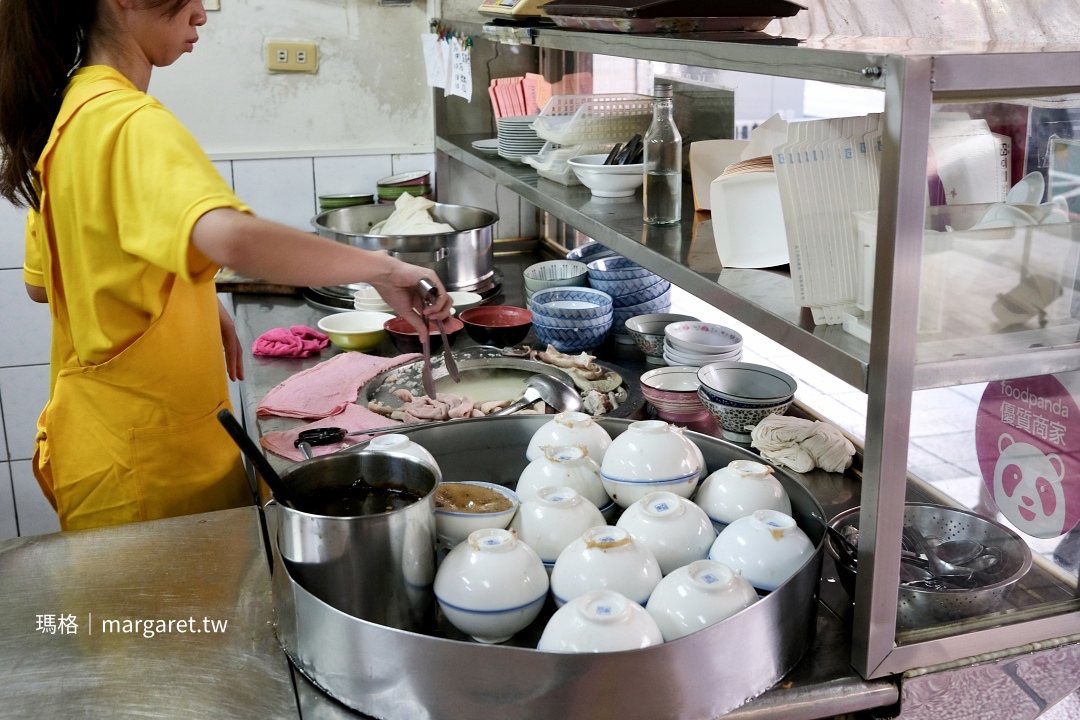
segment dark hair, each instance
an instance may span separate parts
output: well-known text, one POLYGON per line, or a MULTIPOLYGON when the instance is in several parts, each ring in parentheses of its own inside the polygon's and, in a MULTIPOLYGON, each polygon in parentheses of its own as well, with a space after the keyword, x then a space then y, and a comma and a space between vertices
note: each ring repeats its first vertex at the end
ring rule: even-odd
MULTIPOLYGON (((98 0, 0 0, 0 196, 16 205, 40 206, 32 170, 48 140, 63 99, 63 93, 70 76, 85 59, 90 31, 98 15, 98 0)), ((174 16, 192 0, 144 0, 145 7, 165 7, 164 14, 174 16)))

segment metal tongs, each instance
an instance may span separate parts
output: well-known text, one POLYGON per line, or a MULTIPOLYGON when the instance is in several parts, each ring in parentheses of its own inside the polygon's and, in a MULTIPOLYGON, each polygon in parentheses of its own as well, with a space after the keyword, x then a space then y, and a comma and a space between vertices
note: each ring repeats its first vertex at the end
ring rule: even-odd
MULTIPOLYGON (((442 339, 444 364, 449 375, 454 382, 460 382, 460 376, 442 320, 437 318, 435 321, 442 339)), ((424 337, 422 344, 423 357, 422 378, 423 386, 426 394, 434 400, 436 393, 430 363, 430 337, 424 337)), ((431 306, 438 296, 438 289, 425 279, 420 279, 417 284, 416 288, 425 308, 431 306)), ((427 316, 422 316, 426 324, 427 316)))

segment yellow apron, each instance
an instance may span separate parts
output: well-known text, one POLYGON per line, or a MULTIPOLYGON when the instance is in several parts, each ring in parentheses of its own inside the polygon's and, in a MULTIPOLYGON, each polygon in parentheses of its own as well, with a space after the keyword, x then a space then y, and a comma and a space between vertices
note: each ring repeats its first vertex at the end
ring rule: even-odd
MULTIPOLYGON (((57 511, 64 531, 218 510, 251 504, 253 499, 238 450, 215 417, 221 409, 230 408, 214 283, 195 285, 175 276, 162 315, 134 342, 104 364, 82 367, 71 340, 67 305, 48 210, 47 192, 41 191, 41 202, 45 242, 43 257, 53 322, 53 361, 60 366, 48 404, 39 419, 33 468, 40 485, 57 511)), ((42 155, 42 170, 57 136, 56 131, 42 155)), ((88 87, 85 99, 73 104, 75 108, 100 93, 88 87)))

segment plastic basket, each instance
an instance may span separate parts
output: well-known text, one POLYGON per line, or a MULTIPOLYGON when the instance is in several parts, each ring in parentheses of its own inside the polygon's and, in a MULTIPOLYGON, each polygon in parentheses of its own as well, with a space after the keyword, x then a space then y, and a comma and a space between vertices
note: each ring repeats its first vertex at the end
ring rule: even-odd
POLYGON ((573 95, 555 96, 550 99, 532 126, 540 138, 565 146, 587 143, 624 142, 635 134, 645 134, 651 121, 653 102, 651 97, 632 94, 613 94, 609 95, 573 95))
POLYGON ((568 163, 569 159, 582 155, 608 152, 613 143, 597 143, 568 146, 562 146, 548 141, 543 147, 538 154, 525 156, 521 159, 527 164, 535 168, 540 176, 567 186, 573 186, 582 184, 568 163))

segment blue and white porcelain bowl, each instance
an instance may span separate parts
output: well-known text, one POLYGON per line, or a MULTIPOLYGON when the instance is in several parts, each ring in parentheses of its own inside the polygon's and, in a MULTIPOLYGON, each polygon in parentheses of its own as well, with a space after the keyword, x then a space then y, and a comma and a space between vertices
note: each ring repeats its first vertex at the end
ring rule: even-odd
POLYGON ((705 469, 703 456, 695 444, 683 434, 682 430, 662 421, 647 420, 633 423, 620 435, 614 438, 605 455, 601 467, 601 478, 605 488, 614 501, 625 509, 651 492, 669 491, 689 499, 705 469))
POLYGON ((597 325, 573 327, 552 327, 544 324, 536 319, 534 314, 533 331, 540 343, 553 346, 562 353, 574 353, 592 349, 602 344, 612 327, 610 318, 604 325, 597 325))
POLYGON ((665 575, 692 562, 706 559, 716 537, 716 532, 709 518, 701 508, 686 498, 669 491, 663 491, 648 494, 627 508, 616 525, 628 531, 633 537, 651 550, 665 575))
POLYGON ((558 607, 590 590, 607 589, 618 591, 643 607, 663 576, 655 555, 643 544, 633 538, 629 531, 615 526, 598 526, 586 530, 584 534, 573 542, 559 555, 550 578, 552 595, 558 607))
POLYGON ((626 280, 626 279, 647 277, 656 274, 623 256, 595 259, 587 263, 590 281, 594 278, 605 280, 626 280))
POLYGON ((664 312, 671 307, 671 293, 670 288, 660 295, 651 299, 637 304, 617 307, 613 308, 615 313, 625 315, 629 313, 631 314, 622 321, 638 315, 664 312))
POLYGON ((720 395, 703 386, 698 386, 698 395, 706 409, 715 417, 722 430, 723 439, 744 443, 751 442, 751 429, 771 414, 784 415, 795 398, 791 396, 773 404, 742 403, 720 395))
POLYGON ((504 642, 529 625, 540 613, 549 589, 549 575, 536 552, 512 532, 504 529, 483 529, 476 531, 449 552, 436 573, 434 592, 441 610, 452 625, 482 643, 504 642))
POLYGON ((537 645, 537 650, 549 652, 582 653, 613 652, 638 649, 663 643, 663 635, 655 620, 645 609, 617 591, 597 588, 566 603, 549 620, 537 645))
POLYGON ((590 286, 607 293, 614 297, 638 292, 661 282, 661 277, 652 273, 644 276, 625 279, 611 279, 598 275, 592 276, 588 279, 590 286))
POLYGON ((671 287, 671 282, 662 279, 661 280, 638 291, 624 294, 613 295, 613 304, 615 308, 620 309, 642 304, 652 301, 668 293, 671 287))
MULTIPOLYGON (((454 510, 440 505, 440 492, 436 490, 436 534, 440 544, 448 548, 453 548, 466 539, 477 530, 488 528, 506 529, 521 503, 515 492, 503 486, 492 483, 476 481, 463 481, 454 483, 440 483, 445 492, 450 486, 470 486, 476 490, 483 492, 497 493, 510 502, 510 507, 502 510, 494 509, 489 512, 480 511, 454 510)), ((469 487, 461 489, 469 493, 469 487)))
POLYGON ((532 313, 534 320, 550 328, 578 328, 596 326, 609 326, 613 321, 613 310, 596 317, 584 319, 576 318, 563 318, 547 315, 537 312, 532 313))
POLYGON ((529 309, 536 314, 566 319, 590 319, 603 316, 612 311, 613 305, 611 296, 598 290, 587 288, 577 287, 573 288, 549 288, 535 292, 529 300, 529 309))
POLYGON ((573 249, 566 253, 566 259, 576 261, 587 263, 600 258, 619 256, 616 252, 597 242, 591 242, 573 249))
POLYGON ((708 554, 709 559, 721 562, 746 579, 759 591, 773 592, 800 569, 814 554, 814 544, 791 516, 774 510, 763 509, 732 522, 719 534, 708 554))

